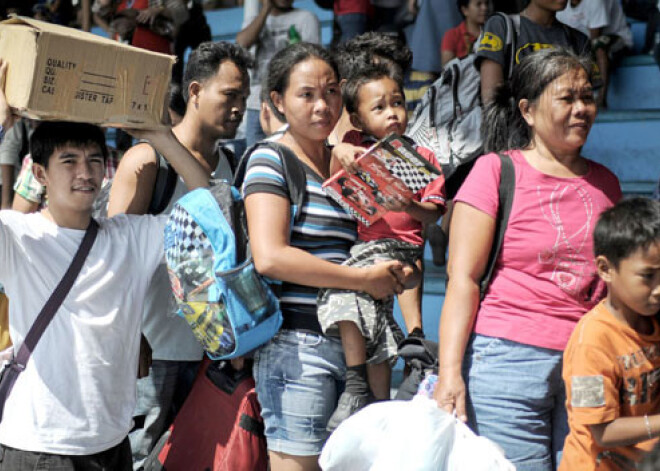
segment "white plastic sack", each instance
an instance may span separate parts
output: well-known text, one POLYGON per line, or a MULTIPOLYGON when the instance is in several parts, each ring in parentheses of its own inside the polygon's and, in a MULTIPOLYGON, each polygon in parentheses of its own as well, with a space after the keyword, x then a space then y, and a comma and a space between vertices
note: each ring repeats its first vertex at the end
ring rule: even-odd
POLYGON ((465 425, 449 414, 438 408, 434 400, 417 395, 412 401, 390 401, 377 403, 369 406, 343 422, 328 440, 322 452, 319 462, 324 471, 466 471, 515 471, 515 467, 507 460, 497 446, 487 439, 477 436, 465 425))
POLYGON ((423 397, 416 397, 410 401, 389 401, 372 404, 344 421, 329 438, 322 452, 319 462, 323 471, 367 471, 371 470, 386 471, 401 471, 444 470, 446 461, 453 442, 455 420, 452 416, 439 409, 434 401, 423 397))
POLYGON ((477 436, 469 427, 460 421, 456 421, 454 429, 454 440, 453 447, 449 455, 447 463, 447 471, 515 471, 515 466, 505 458, 504 454, 496 444, 484 437, 477 436))

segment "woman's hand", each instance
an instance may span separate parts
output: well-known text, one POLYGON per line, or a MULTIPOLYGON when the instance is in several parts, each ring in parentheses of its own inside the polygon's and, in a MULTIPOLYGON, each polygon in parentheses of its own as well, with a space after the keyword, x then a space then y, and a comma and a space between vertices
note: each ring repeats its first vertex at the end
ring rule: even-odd
POLYGON ((455 412, 458 419, 464 422, 467 422, 466 405, 466 389, 464 381, 461 374, 460 367, 449 369, 441 369, 438 374, 438 380, 434 392, 434 397, 439 407, 450 414, 455 412))
POLYGON ((404 289, 405 282, 407 275, 404 271, 404 267, 402 263, 398 261, 389 261, 379 263, 364 269, 365 273, 364 282, 360 289, 376 299, 382 299, 395 294, 400 294, 404 289))

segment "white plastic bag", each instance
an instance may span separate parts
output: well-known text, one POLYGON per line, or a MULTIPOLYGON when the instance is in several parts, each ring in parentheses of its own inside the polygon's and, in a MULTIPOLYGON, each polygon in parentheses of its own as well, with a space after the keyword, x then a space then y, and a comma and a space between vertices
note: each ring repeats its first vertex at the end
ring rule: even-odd
POLYGON ((502 451, 496 444, 484 437, 477 436, 469 427, 461 422, 456 420, 453 446, 448 458, 447 465, 447 471, 515 471, 515 466, 506 459, 502 451))
POLYGON ((343 422, 329 438, 324 448, 319 461, 321 468, 325 471, 376 471, 401 471, 444 470, 454 437, 455 419, 449 414, 438 408, 435 401, 419 396, 410 401, 389 401, 372 404, 343 422))
POLYGON ((319 462, 323 471, 515 471, 515 467, 505 458, 501 450, 490 440, 475 435, 468 427, 453 416, 438 408, 435 400, 419 395, 408 401, 388 401, 370 405, 343 422, 329 438, 322 452, 319 462))

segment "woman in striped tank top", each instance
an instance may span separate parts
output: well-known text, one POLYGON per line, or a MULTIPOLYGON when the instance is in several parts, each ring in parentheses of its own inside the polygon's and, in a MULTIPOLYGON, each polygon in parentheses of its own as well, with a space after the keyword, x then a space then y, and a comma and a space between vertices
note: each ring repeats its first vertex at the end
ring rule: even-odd
POLYGON ((251 154, 243 187, 251 246, 256 267, 261 274, 282 281, 281 305, 285 322, 279 333, 256 353, 254 371, 268 445, 271 467, 275 470, 318 470, 318 456, 328 435, 326 425, 335 408, 345 375, 344 357, 340 339, 323 336, 317 319, 316 300, 318 289, 328 287, 363 291, 379 299, 401 291, 405 278, 400 261, 385 262, 366 268, 341 266, 357 237, 355 220, 326 194, 321 185, 330 175, 330 150, 325 143, 340 116, 342 101, 336 64, 327 51, 316 45, 300 43, 280 51, 271 61, 266 85, 273 104, 290 126, 278 141, 296 154, 306 172, 306 195, 301 214, 292 226, 291 203, 278 152, 266 148, 258 148, 251 154))

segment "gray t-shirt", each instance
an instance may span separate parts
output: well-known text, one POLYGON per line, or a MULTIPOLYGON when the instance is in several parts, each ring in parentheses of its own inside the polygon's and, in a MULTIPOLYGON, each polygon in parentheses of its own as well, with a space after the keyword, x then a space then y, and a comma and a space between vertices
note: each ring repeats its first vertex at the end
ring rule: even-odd
MULTIPOLYGON (((584 34, 557 21, 548 27, 543 26, 533 22, 525 17, 521 16, 519 32, 516 39, 515 64, 519 64, 524 57, 538 50, 555 47, 563 47, 571 50, 578 54, 588 54, 590 50, 590 44, 588 39, 584 34)), ((509 62, 508 49, 506 43, 506 36, 507 28, 505 19, 498 15, 494 15, 486 23, 482 37, 477 49, 476 67, 479 67, 482 59, 491 59, 506 68, 509 62)), ((509 73, 504 70, 504 77, 509 73)))
MULTIPOLYGON (((321 39, 320 23, 315 14, 306 10, 294 9, 288 12, 275 16, 269 14, 255 46, 255 67, 252 71, 251 80, 250 95, 247 101, 247 108, 253 110, 260 110, 260 96, 262 79, 267 75, 267 70, 270 59, 280 50, 289 45, 289 30, 293 25, 300 36, 302 41, 319 44, 321 39)), ((243 28, 247 26, 256 18, 257 14, 245 17, 243 28)))

